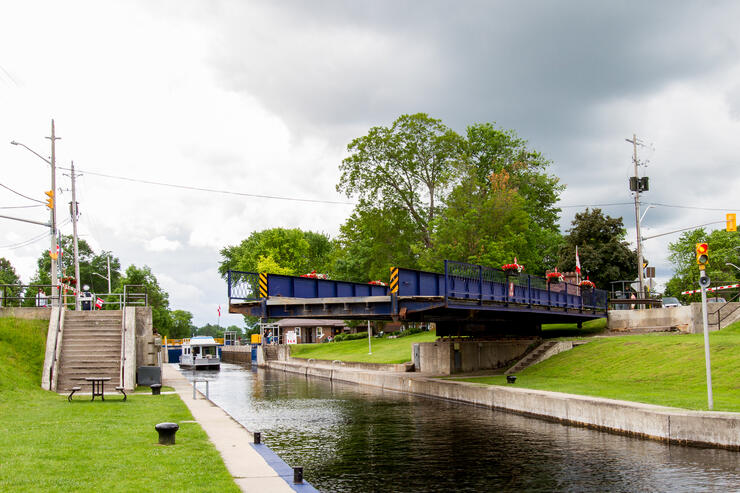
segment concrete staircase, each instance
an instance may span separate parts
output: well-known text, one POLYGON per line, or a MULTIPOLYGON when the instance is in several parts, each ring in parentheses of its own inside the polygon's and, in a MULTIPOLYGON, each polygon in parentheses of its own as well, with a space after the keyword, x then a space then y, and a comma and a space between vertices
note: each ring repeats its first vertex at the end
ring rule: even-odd
POLYGON ((559 343, 556 341, 545 341, 529 353, 512 367, 505 371, 506 375, 517 373, 532 365, 537 363, 544 359, 543 357, 547 352, 559 343))
POLYGON ((106 391, 114 391, 115 387, 120 385, 121 339, 122 312, 115 310, 103 311, 65 311, 62 344, 59 361, 56 391, 62 392, 75 386, 82 386, 82 393, 90 390, 90 384, 83 379, 92 376, 111 377, 110 381, 105 383, 106 391))

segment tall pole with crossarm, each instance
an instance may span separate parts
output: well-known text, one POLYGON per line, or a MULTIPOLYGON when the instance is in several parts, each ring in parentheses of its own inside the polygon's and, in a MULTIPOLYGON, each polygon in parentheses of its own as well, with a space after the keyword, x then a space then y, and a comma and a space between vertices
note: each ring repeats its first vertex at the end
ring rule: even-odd
POLYGON ((50 162, 51 170, 51 180, 52 204, 50 212, 51 236, 51 277, 52 291, 51 295, 52 301, 52 306, 55 306, 59 299, 58 268, 58 254, 57 247, 56 224, 56 201, 54 197, 56 188, 55 179, 55 141, 59 139, 55 134, 55 126, 53 118, 51 124, 51 136, 46 138, 51 140, 51 158, 50 162))

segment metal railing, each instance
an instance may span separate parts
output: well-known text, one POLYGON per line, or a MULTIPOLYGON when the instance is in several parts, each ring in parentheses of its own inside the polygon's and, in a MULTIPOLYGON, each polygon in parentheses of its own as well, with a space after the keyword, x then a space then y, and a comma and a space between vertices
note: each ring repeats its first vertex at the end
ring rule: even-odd
POLYGON ((229 270, 227 274, 228 278, 228 296, 229 300, 233 299, 237 300, 252 301, 260 299, 259 290, 259 274, 251 272, 233 271, 229 270))
POLYGON ((575 309, 605 310, 607 306, 607 292, 599 289, 587 289, 567 282, 551 283, 542 277, 519 273, 507 273, 499 269, 452 261, 445 261, 445 297, 453 299, 476 301, 481 305, 490 301, 575 309))
MULTIPOLYGON (((48 284, 0 284, 0 307, 51 307, 52 296, 46 293, 51 293, 52 285, 48 284), (40 288, 44 293, 43 297, 37 297, 40 288)), ((135 305, 140 306, 148 306, 148 290, 146 285, 125 285, 123 293, 91 293, 93 305, 96 299, 100 298, 104 301, 102 309, 121 309, 125 306, 135 305)), ((69 309, 75 309, 75 294, 61 292, 58 298, 59 303, 69 309)))

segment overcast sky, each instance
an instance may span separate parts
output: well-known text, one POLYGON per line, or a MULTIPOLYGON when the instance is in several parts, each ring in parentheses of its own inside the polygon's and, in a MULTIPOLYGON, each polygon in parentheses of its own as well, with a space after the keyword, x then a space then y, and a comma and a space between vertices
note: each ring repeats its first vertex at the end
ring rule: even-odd
MULTIPOLYGON (((585 205, 618 204, 601 207, 611 216, 623 218, 633 245, 635 218, 627 180, 633 172, 631 137, 634 132, 645 145, 637 149, 651 186, 643 204, 664 204, 650 209, 643 221, 643 237, 724 219, 726 212, 739 212, 740 106, 740 4, 736 2, 390 1, 357 2, 253 1, 32 1, 4 3, 0 20, 0 183, 39 200, 49 187, 49 167, 40 159, 9 141, 18 140, 47 157, 51 118, 56 121, 58 166, 68 167, 71 160, 84 175, 78 180, 81 236, 97 251, 112 250, 124 265, 149 265, 170 297, 171 308, 192 311, 196 325, 216 322, 218 304, 227 312, 226 283, 217 275, 220 248, 244 240, 251 232, 273 227, 296 227, 334 235, 353 207, 334 190, 348 142, 376 125, 387 125, 403 113, 425 112, 461 132, 471 123, 490 122, 515 131, 553 162, 551 170, 567 187, 561 201, 563 232, 585 205), (304 202, 176 189, 103 177, 99 174, 251 194, 328 201, 304 202)), ((49 243, 42 227, 0 218, 0 256, 10 259, 25 283, 33 276, 36 260, 49 243)), ((676 234, 645 241, 645 253, 663 283, 672 275, 666 245, 679 238, 676 234)), ((0 214, 46 221, 46 208, 4 209, 33 203, 0 188, 0 214)), ((69 178, 58 174, 63 202, 70 201, 69 178)), ((241 324, 241 316, 224 315, 220 324, 241 324)), ((60 207, 60 223, 65 223, 65 207, 60 207)))

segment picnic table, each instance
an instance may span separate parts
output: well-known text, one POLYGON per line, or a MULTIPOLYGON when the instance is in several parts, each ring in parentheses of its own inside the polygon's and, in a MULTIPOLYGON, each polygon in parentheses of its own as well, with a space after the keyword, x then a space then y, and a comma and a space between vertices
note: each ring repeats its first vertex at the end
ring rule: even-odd
POLYGON ((109 377, 99 377, 85 377, 85 381, 91 382, 92 386, 92 401, 96 396, 100 396, 102 401, 104 398, 104 385, 106 381, 110 381, 112 379, 109 377))

